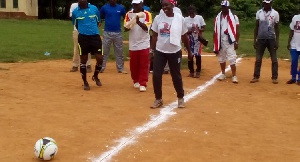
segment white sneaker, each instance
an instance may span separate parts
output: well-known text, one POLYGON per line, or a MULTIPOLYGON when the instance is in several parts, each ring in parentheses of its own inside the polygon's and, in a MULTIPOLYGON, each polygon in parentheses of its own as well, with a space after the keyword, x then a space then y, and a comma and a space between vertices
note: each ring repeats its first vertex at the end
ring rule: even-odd
POLYGON ((185 108, 184 99, 185 98, 178 98, 178 108, 185 108))
POLYGON ((225 74, 221 74, 218 78, 219 81, 222 81, 226 79, 226 75, 225 74))
POLYGON ((233 84, 234 83, 238 83, 238 80, 236 76, 233 76, 232 79, 233 84))
POLYGON ((146 91, 146 87, 144 86, 140 86, 139 89, 140 87, 140 92, 145 92, 146 91))
POLYGON ((140 88, 140 84, 137 82, 136 83, 135 82, 133 86, 135 87, 133 88, 140 88))

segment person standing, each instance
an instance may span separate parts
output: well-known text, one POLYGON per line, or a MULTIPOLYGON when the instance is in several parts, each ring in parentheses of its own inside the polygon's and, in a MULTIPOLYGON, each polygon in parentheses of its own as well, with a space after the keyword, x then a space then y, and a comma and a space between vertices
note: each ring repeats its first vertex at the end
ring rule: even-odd
POLYGON ((132 21, 135 17, 136 23, 132 28, 127 28, 125 27, 125 31, 129 31, 129 43, 130 65, 131 77, 134 84, 134 88, 139 88, 140 92, 146 91, 147 84, 148 80, 149 60, 149 52, 150 42, 149 27, 152 22, 152 18, 151 13, 143 9, 143 0, 133 0, 132 3, 133 9, 126 13, 124 21, 125 26, 132 21), (137 16, 142 14, 142 17, 137 16))
POLYGON ((78 7, 73 11, 72 18, 73 25, 75 25, 78 30, 79 34, 78 36, 78 40, 80 56, 80 70, 83 82, 84 82, 84 90, 90 90, 90 87, 87 81, 86 74, 86 65, 88 58, 88 53, 90 53, 96 57, 96 62, 94 74, 92 77, 92 80, 95 81, 97 86, 102 86, 102 84, 99 79, 98 76, 100 69, 101 71, 103 59, 102 52, 102 44, 98 27, 100 26, 100 16, 99 11, 97 7, 88 3, 87 0, 78 0, 78 7))
POLYGON ((165 66, 167 62, 169 63, 171 78, 172 76, 173 85, 177 93, 178 103, 178 108, 184 108, 184 92, 182 78, 180 69, 182 57, 181 44, 181 40, 184 44, 184 45, 188 52, 189 60, 192 56, 188 41, 187 34, 188 29, 184 22, 184 18, 179 14, 172 11, 177 1, 173 0, 163 0, 161 4, 163 10, 165 14, 161 14, 156 16, 151 27, 153 33, 151 42, 150 47, 150 53, 152 56, 155 51, 153 63, 153 83, 155 98, 153 105, 151 105, 151 108, 157 108, 163 105, 162 94, 162 77, 165 66))
POLYGON ((185 17, 185 23, 187 24, 188 30, 188 34, 190 47, 193 55, 191 60, 188 60, 188 66, 190 74, 187 76, 190 77, 200 78, 201 66, 201 59, 202 45, 200 41, 199 40, 200 37, 202 37, 202 33, 205 29, 205 26, 206 24, 202 16, 200 15, 196 15, 196 7, 192 5, 191 4, 188 8, 189 17, 185 17), (194 66, 194 62, 193 60, 195 56, 196 64, 196 75, 195 73, 194 66))
POLYGON ((238 19, 236 22, 237 17, 233 14, 229 8, 230 4, 228 0, 225 0, 221 2, 222 11, 219 13, 215 19, 214 28, 214 53, 218 56, 218 60, 220 64, 221 69, 221 73, 222 73, 218 78, 219 81, 222 81, 226 79, 225 71, 226 65, 226 60, 228 60, 231 68, 232 76, 232 82, 234 83, 238 83, 238 80, 236 74, 236 59, 237 55, 235 50, 238 49, 239 33, 238 23, 238 19))
MULTIPOLYGON (((78 31, 75 25, 74 24, 73 35, 73 46, 74 44, 73 51, 73 64, 71 70, 70 68, 70 72, 74 72, 78 71, 78 68, 80 64, 80 59, 78 47, 78 31)), ((88 54, 87 67, 87 71, 88 73, 92 72, 91 63, 91 56, 92 55, 88 54)), ((72 18, 72 14, 74 9, 78 7, 78 2, 74 3, 71 4, 69 15, 71 19, 72 18)))
POLYGON ((300 85, 300 67, 298 71, 298 61, 300 53, 300 14, 296 15, 294 15, 290 24, 290 33, 289 35, 287 49, 290 50, 291 60, 291 72, 290 70, 291 76, 292 77, 289 81, 285 82, 288 84, 292 84, 297 82, 298 85, 300 85), (297 76, 298 74, 298 78, 297 80, 297 76))
POLYGON ((120 73, 126 74, 128 73, 124 70, 124 66, 123 45, 123 40, 121 28, 121 17, 125 17, 126 12, 124 7, 121 5, 117 4, 116 0, 109 0, 109 3, 101 7, 100 12, 101 19, 105 19, 105 25, 103 35, 103 50, 104 58, 102 67, 101 72, 104 72, 110 51, 110 47, 113 43, 116 62, 117 71, 120 73))
POLYGON ((267 48, 270 54, 272 63, 272 83, 274 84, 278 84, 278 63, 276 51, 277 51, 279 44, 279 15, 277 11, 272 8, 272 0, 263 0, 263 8, 257 11, 256 16, 256 26, 254 32, 254 41, 253 45, 256 50, 256 58, 254 71, 253 78, 250 82, 251 83, 255 83, 259 81, 262 61, 265 49, 267 48))

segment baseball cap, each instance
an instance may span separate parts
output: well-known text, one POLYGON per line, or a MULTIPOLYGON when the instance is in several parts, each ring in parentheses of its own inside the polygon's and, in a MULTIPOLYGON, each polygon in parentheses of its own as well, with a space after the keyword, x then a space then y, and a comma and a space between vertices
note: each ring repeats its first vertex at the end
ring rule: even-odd
POLYGON ((263 0, 263 3, 271 3, 273 1, 271 0, 263 0))
POLYGON ((132 0, 132 4, 138 4, 144 1, 142 0, 132 0))
POLYGON ((221 2, 221 6, 226 6, 227 8, 230 4, 228 0, 224 0, 221 2))

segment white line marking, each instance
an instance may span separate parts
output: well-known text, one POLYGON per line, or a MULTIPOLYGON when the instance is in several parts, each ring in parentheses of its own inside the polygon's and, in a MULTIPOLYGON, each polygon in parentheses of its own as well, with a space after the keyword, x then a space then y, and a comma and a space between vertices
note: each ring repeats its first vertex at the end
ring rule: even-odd
MULTIPOLYGON (((107 162, 111 160, 113 156, 117 155, 122 149, 129 145, 134 143, 142 134, 154 128, 167 121, 171 116, 176 114, 177 113, 173 110, 177 108, 177 101, 175 101, 170 104, 166 106, 163 107, 158 115, 149 115, 151 116, 151 120, 143 125, 135 128, 134 130, 130 131, 131 132, 127 137, 123 137, 117 140, 117 144, 115 146, 111 147, 111 149, 103 153, 98 157, 88 158, 93 162, 107 162)), ((186 102, 203 92, 210 86, 215 83, 217 79, 221 74, 222 73, 219 73, 210 80, 208 81, 203 85, 199 86, 194 90, 188 94, 184 96, 185 102, 186 102)), ((236 63, 239 63, 242 58, 238 58, 236 63)), ((228 66, 225 71, 227 71, 226 72, 230 70, 230 66, 228 66)))

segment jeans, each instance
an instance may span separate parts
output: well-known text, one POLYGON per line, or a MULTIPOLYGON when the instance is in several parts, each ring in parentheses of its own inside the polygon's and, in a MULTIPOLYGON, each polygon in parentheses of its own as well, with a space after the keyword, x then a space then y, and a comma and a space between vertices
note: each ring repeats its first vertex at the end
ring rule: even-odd
POLYGON ((272 63, 272 79, 277 79, 278 77, 278 64, 276 50, 274 49, 276 45, 276 43, 275 39, 258 39, 256 43, 256 57, 254 73, 253 77, 259 79, 260 75, 261 66, 262 62, 262 60, 264 53, 265 49, 267 48, 270 54, 271 59, 272 63))
POLYGON ((300 82, 300 70, 298 70, 298 61, 300 53, 300 51, 295 50, 297 49, 292 49, 290 50, 291 60, 291 72, 290 72, 292 76, 292 79, 295 80, 296 80, 297 75, 298 75, 298 79, 300 82))

